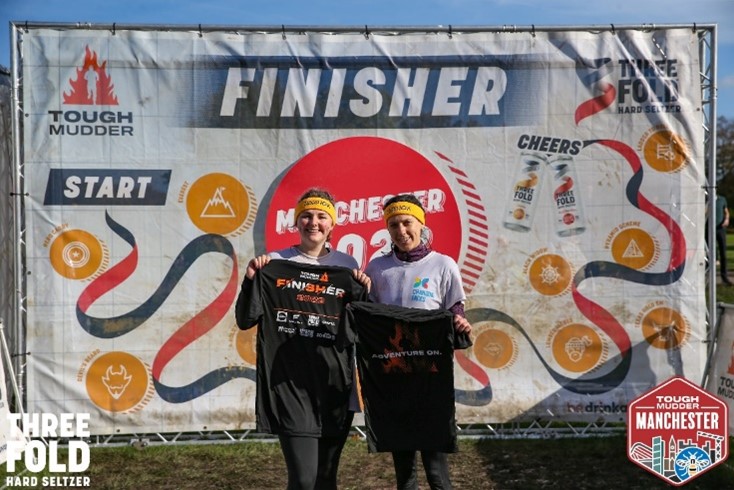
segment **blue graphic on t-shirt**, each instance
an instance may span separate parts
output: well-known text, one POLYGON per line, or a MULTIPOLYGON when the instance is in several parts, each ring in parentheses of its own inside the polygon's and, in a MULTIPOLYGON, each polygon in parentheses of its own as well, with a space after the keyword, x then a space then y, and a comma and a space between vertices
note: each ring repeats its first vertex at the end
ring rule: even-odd
POLYGON ((414 282, 411 300, 415 302, 425 303, 427 299, 434 297, 434 293, 428 290, 429 286, 429 278, 423 278, 417 277, 414 282))

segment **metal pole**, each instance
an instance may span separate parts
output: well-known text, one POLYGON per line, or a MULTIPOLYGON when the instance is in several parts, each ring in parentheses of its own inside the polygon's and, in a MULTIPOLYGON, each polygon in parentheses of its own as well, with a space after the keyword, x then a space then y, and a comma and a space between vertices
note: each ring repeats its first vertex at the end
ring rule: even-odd
MULTIPOLYGON (((709 299, 708 303, 709 315, 709 325, 707 338, 708 346, 707 364, 714 352, 716 337, 716 331, 719 324, 717 302, 716 259, 717 254, 716 235, 715 205, 718 192, 716 183, 717 169, 716 147, 717 143, 717 122, 716 118, 717 98, 717 38, 716 25, 711 30, 711 44, 709 48, 711 55, 710 63, 711 69, 711 79, 709 115, 710 123, 710 134, 708 152, 709 165, 707 177, 712 189, 708 209, 708 238, 709 248, 708 252, 709 258, 709 299)), ((703 386, 709 374, 704 371, 703 386)))
MULTIPOLYGON (((14 248, 15 296, 12 323, 13 328, 12 337, 15 353, 25 353, 26 302, 27 292, 25 274, 25 252, 24 187, 24 177, 22 169, 20 130, 20 122, 22 115, 22 104, 20 98, 20 61, 17 47, 19 43, 18 34, 16 26, 12 26, 11 33, 11 59, 12 87, 11 96, 12 118, 13 158, 14 163, 13 186, 13 192, 14 218, 11 231, 16 239, 10 246, 14 248)), ((21 390, 17 400, 18 407, 24 406, 24 356, 17 356, 15 360, 15 371, 18 375, 18 384, 21 390)))
MULTIPOLYGON (((2 350, 5 360, 14 395, 18 401, 20 398, 20 392, 13 367, 12 362, 12 358, 6 340, 4 323, 2 318, 0 318, 0 347, 2 350)), ((22 404, 18 404, 15 411, 22 415, 24 412, 22 404)))

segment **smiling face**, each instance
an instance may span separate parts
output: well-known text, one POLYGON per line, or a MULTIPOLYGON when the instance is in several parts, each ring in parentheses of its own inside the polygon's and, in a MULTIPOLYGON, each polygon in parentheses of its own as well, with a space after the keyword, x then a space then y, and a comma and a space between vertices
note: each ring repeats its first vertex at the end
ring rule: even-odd
POLYGON ((300 235, 301 243, 305 245, 310 249, 316 246, 322 246, 327 242, 335 225, 332 219, 326 212, 314 209, 307 209, 300 213, 297 219, 296 225, 300 235))
POLYGON ((401 252, 407 252, 417 247, 421 242, 421 231, 424 225, 413 216, 405 214, 391 216, 387 222, 387 228, 393 243, 401 252))

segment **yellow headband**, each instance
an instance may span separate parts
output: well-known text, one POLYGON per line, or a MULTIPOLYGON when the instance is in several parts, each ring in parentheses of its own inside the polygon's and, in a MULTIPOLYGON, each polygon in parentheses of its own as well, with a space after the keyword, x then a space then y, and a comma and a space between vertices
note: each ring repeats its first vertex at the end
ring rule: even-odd
POLYGON ((295 210, 295 218, 297 219, 302 212, 309 209, 313 209, 326 212, 332 219, 335 225, 336 223, 336 213, 334 205, 329 200, 318 197, 308 197, 310 198, 305 198, 298 203, 295 210))
POLYGON ((383 210, 384 219, 386 223, 391 217, 398 215, 409 215, 414 217, 423 224, 425 224, 425 213, 421 207, 412 203, 404 201, 398 201, 391 204, 383 210))

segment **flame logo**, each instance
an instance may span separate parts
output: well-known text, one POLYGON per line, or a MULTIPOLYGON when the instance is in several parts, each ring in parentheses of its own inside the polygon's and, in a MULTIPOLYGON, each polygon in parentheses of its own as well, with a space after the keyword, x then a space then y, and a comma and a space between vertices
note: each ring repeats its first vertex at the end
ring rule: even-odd
POLYGON ((382 362, 383 372, 388 373, 439 372, 435 362, 425 357, 420 336, 417 328, 406 325, 400 322, 395 322, 395 334, 388 338, 390 347, 383 349, 386 357, 382 362), (409 353, 412 355, 404 355, 390 356, 395 353, 399 353, 404 354, 409 353))
POLYGON ((727 372, 730 374, 734 374, 734 343, 732 343, 731 352, 731 359, 727 372))
POLYGON ((69 80, 71 91, 69 94, 63 93, 64 104, 89 105, 118 105, 118 101, 117 97, 114 93, 114 85, 106 70, 107 60, 99 64, 96 52, 90 50, 88 46, 84 49, 86 53, 82 67, 76 68, 76 77, 69 80))

